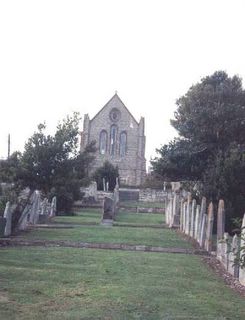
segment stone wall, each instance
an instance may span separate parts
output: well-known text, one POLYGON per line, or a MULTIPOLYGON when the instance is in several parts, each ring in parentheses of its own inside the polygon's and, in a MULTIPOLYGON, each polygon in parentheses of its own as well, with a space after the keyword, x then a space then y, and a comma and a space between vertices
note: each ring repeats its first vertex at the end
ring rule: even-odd
POLYGON ((139 199, 139 189, 120 188, 119 189, 119 200, 122 201, 138 201, 139 199))
POLYGON ((159 189, 152 189, 150 188, 142 189, 122 188, 119 189, 120 197, 120 201, 133 201, 152 202, 165 202, 167 198, 167 192, 163 190, 159 189))
POLYGON ((167 192, 163 190, 159 189, 155 189, 148 188, 144 189, 140 189, 139 192, 139 201, 148 202, 163 202, 166 200, 167 196, 167 192))

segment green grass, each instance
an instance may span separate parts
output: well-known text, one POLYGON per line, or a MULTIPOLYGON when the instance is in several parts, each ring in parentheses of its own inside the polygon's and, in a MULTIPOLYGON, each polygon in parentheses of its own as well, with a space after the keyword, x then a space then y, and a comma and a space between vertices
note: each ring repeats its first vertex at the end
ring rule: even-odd
POLYGON ((135 201, 121 201, 120 204, 121 205, 124 207, 137 207, 152 208, 164 208, 165 206, 164 202, 151 202, 135 201))
POLYGON ((168 247, 191 248, 190 244, 182 239, 178 234, 169 229, 138 228, 118 227, 115 226, 111 227, 101 226, 79 226, 79 227, 68 229, 56 229, 44 228, 36 229, 26 232, 21 233, 20 236, 26 239, 35 239, 66 240, 84 242, 109 243, 117 243, 137 245, 146 245, 168 247))
MULTIPOLYGON (((141 213, 137 214, 132 212, 120 212, 116 215, 115 222, 121 224, 162 224, 165 220, 165 216, 162 214, 155 214, 141 213)), ((52 223, 69 224, 90 224, 88 223, 96 224, 100 224, 101 220, 101 212, 98 210, 87 210, 85 211, 81 211, 77 212, 75 216, 57 216, 52 219, 52 223)))
POLYGON ((137 213, 120 212, 120 213, 116 215, 115 222, 119 223, 143 224, 163 224, 165 221, 165 216, 162 214, 151 214, 143 213, 135 214, 137 213))
POLYGON ((0 250, 0 318, 4 320, 49 320, 64 319, 77 320, 86 319, 121 320, 140 319, 144 320, 171 319, 199 319, 203 320, 226 319, 245 319, 245 305, 244 300, 231 290, 204 265, 197 256, 135 252, 95 250, 68 248, 30 248, 6 248, 0 250))
POLYGON ((101 221, 101 212, 98 210, 88 210, 84 211, 80 211, 75 214, 77 215, 71 216, 57 216, 52 219, 52 222, 56 223, 67 224, 78 224, 95 223, 99 224, 101 221))

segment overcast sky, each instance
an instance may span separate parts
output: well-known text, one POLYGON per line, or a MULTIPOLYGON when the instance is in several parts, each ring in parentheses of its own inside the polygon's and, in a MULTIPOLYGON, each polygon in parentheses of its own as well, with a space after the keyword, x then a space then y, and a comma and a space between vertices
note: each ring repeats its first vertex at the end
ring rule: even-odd
POLYGON ((22 1, 0 0, 0 157, 7 156, 7 134, 11 133, 12 151, 17 150, 23 151, 25 141, 33 133, 40 122, 46 121, 48 128, 52 133, 58 121, 73 111, 79 111, 82 115, 88 112, 92 118, 117 90, 121 99, 137 119, 144 115, 146 122, 146 156, 148 160, 154 155, 155 149, 172 139, 176 134, 169 122, 176 107, 175 100, 185 93, 191 85, 217 70, 225 70, 231 75, 238 74, 245 80, 245 1, 208 0, 131 0, 43 1, 22 1))

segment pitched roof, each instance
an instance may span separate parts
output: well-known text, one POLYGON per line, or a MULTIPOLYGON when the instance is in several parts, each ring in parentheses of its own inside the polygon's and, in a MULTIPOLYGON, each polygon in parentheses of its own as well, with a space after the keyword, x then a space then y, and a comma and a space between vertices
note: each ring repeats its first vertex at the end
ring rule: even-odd
POLYGON ((112 97, 100 110, 90 121, 93 121, 110 103, 113 99, 118 99, 118 101, 122 103, 123 106, 127 111, 136 123, 139 124, 138 122, 132 114, 125 105, 118 95, 117 92, 112 96, 112 97))

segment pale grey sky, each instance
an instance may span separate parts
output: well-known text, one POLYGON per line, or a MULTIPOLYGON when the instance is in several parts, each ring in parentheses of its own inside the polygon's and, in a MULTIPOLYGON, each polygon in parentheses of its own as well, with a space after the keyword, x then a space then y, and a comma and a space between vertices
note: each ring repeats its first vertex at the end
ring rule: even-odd
POLYGON ((0 6, 0 157, 7 156, 7 134, 11 133, 12 143, 12 151, 18 150, 22 151, 26 140, 34 131, 39 123, 45 121, 52 132, 58 121, 73 111, 79 111, 82 115, 88 112, 92 118, 116 91, 138 121, 141 115, 146 118, 146 134, 147 138, 146 153, 148 161, 153 154, 156 148, 172 139, 177 134, 169 123, 175 109, 175 100, 187 91, 190 86, 205 76, 217 70, 225 70, 231 75, 238 74, 245 80, 245 48, 244 44, 245 24, 245 1, 233 0, 123 0, 47 1, 1 0, 0 6))

